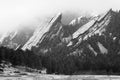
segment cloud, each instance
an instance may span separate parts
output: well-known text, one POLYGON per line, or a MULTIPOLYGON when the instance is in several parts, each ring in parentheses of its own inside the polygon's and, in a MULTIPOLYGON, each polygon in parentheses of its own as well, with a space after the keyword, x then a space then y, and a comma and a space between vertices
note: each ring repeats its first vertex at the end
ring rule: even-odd
POLYGON ((0 32, 5 32, 7 30, 13 29, 19 26, 20 24, 32 22, 32 21, 35 22, 35 18, 39 17, 39 18, 49 14, 53 14, 59 12, 63 12, 63 13, 68 10, 69 11, 77 13, 80 13, 82 11, 86 11, 90 12, 99 13, 103 12, 109 9, 109 8, 118 9, 120 8, 120 1, 118 0, 0 0, 0 32))

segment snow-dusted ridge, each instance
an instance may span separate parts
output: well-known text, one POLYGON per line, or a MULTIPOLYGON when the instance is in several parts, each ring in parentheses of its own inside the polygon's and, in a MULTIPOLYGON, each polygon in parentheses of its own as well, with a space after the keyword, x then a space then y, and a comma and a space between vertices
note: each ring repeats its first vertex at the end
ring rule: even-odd
POLYGON ((34 46, 36 46, 39 41, 40 44, 40 40, 42 39, 43 36, 44 38, 44 34, 49 31, 52 26, 60 19, 61 21, 62 14, 60 13, 59 12, 56 16, 51 19, 48 23, 44 23, 39 27, 36 29, 33 35, 22 48, 22 50, 30 49, 34 46))

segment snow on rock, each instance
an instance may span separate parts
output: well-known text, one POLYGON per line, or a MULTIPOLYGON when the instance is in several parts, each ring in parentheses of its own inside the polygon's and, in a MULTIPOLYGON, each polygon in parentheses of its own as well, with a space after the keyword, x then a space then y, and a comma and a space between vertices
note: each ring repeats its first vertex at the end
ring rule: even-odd
POLYGON ((0 39, 0 40, 1 45, 4 40, 8 35, 7 33, 4 33, 0 39))
POLYGON ((73 20, 69 23, 69 25, 73 25, 73 26, 80 23, 80 21, 82 17, 83 16, 79 17, 73 20))
POLYGON ((78 37, 79 35, 84 33, 86 31, 94 24, 96 20, 94 19, 92 20, 78 29, 74 34, 73 32, 73 39, 78 37))
MULTIPOLYGON (((104 15, 105 18, 104 19, 103 18, 100 18, 100 19, 103 19, 103 21, 101 21, 100 23, 98 22, 99 24, 96 25, 98 27, 96 28, 95 34, 99 33, 100 34, 105 31, 105 28, 110 23, 111 16, 110 15, 107 15, 108 14, 104 15), (107 15, 107 16, 106 15, 107 15), (106 16, 106 17, 105 16, 106 16)), ((97 21, 99 21, 98 19, 97 21)))
POLYGON ((98 44, 97 44, 101 52, 101 53, 106 54, 104 53, 108 53, 108 51, 99 41, 98 44))
POLYGON ((104 12, 106 13, 101 14, 97 21, 101 21, 108 13, 109 11, 104 12))
POLYGON ((76 38, 81 35, 84 34, 84 37, 82 38, 87 39, 89 37, 90 37, 95 34, 100 34, 105 31, 105 28, 110 22, 111 17, 110 10, 109 11, 99 16, 94 18, 94 19, 90 21, 86 24, 79 28, 73 35, 73 39, 76 38))
POLYGON ((10 31, 12 32, 8 32, 4 33, 0 39, 0 43, 2 44, 5 40, 7 42, 6 38, 10 38, 8 39, 11 40, 16 36, 18 32, 16 31, 10 31))
POLYGON ((113 37, 114 42, 117 38, 118 37, 113 37))
POLYGON ((68 47, 72 45, 73 44, 72 41, 70 41, 67 46, 68 47))
POLYGON ((17 35, 18 31, 16 31, 12 34, 14 35, 10 35, 10 40, 11 40, 17 35))
POLYGON ((94 52, 95 55, 97 55, 97 53, 90 44, 88 46, 91 51, 94 52))
POLYGON ((40 43, 40 42, 43 38, 45 33, 49 31, 54 24, 56 24, 57 21, 61 20, 61 18, 62 14, 60 13, 59 13, 48 22, 47 23, 45 22, 39 27, 37 28, 33 35, 22 48, 22 50, 31 49, 34 45, 35 47, 38 42, 40 43))
MULTIPOLYGON (((104 18, 99 18, 104 20, 101 20, 101 22, 98 22, 98 20, 96 21, 96 25, 95 23, 91 29, 89 29, 89 33, 86 35, 86 39, 89 35, 90 38, 92 35, 98 34, 101 35, 102 33, 102 32, 106 31, 106 27, 110 22, 111 16, 109 15, 106 16, 106 18, 104 14, 104 18)), ((102 17, 103 17, 103 16, 102 15, 102 17)))
POLYGON ((0 46, 8 47, 9 48, 13 49, 17 49, 24 45, 28 39, 32 36, 34 30, 32 29, 26 28, 22 28, 24 29, 17 29, 10 31, 7 32, 1 35, 0 42, 0 46))
POLYGON ((75 43, 74 46, 76 46, 80 44, 82 42, 80 41, 86 40, 90 37, 96 35, 97 34, 102 35, 102 33, 106 31, 106 27, 107 27, 111 20, 112 14, 111 10, 109 10, 109 11, 99 16, 95 17, 87 23, 79 28, 76 32, 73 33, 72 37, 73 39, 77 39, 79 41, 75 43))

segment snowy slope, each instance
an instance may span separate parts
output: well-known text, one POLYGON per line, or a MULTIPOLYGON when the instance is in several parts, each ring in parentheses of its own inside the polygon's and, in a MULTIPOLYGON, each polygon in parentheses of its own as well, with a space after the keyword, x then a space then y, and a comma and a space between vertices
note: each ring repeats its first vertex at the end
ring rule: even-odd
POLYGON ((56 16, 51 19, 48 23, 44 23, 36 29, 33 35, 22 48, 23 50, 30 49, 34 46, 36 46, 38 42, 41 42, 39 41, 43 38, 41 37, 44 37, 44 34, 49 31, 51 27, 55 24, 56 24, 56 23, 59 19, 60 17, 61 19, 61 13, 58 13, 56 16))

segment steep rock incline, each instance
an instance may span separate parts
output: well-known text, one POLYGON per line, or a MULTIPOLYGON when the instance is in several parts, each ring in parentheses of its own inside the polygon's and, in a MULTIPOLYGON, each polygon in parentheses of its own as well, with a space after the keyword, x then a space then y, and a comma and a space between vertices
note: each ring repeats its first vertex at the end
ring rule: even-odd
POLYGON ((90 18, 84 17, 79 18, 72 21, 71 22, 70 24, 66 25, 62 24, 61 22, 62 14, 60 13, 58 14, 49 21, 49 22, 42 25, 36 29, 33 35, 29 40, 22 48, 24 50, 28 49, 31 50, 31 49, 36 52, 40 52, 45 53, 51 51, 55 51, 51 49, 54 49, 56 47, 61 47, 65 46, 70 42, 72 38, 72 34, 80 27, 86 23, 90 20, 90 18))
POLYGON ((78 29, 74 34, 73 32, 73 39, 78 37, 79 35, 84 33, 86 31, 94 24, 96 20, 94 19, 92 20, 78 29))
POLYGON ((40 45, 41 41, 45 38, 44 37, 47 33, 48 32, 52 29, 52 27, 58 23, 59 22, 60 22, 62 16, 61 13, 58 13, 56 16, 51 19, 48 23, 44 23, 39 27, 36 29, 33 35, 22 48, 24 50, 29 49, 29 51, 32 47, 36 46, 37 47, 38 42, 40 45))
POLYGON ((72 34, 75 32, 82 26, 88 22, 93 18, 91 17, 90 17, 83 16, 76 18, 69 23, 69 26, 71 30, 70 30, 72 34))
POLYGON ((120 17, 120 12, 115 12, 111 10, 110 10, 104 14, 101 15, 97 17, 81 27, 74 33, 73 32, 73 37, 70 43, 69 42, 69 46, 71 49, 71 53, 69 54, 73 54, 76 53, 76 50, 78 54, 83 53, 85 52, 83 51, 89 50, 87 51, 91 51, 96 55, 102 53, 102 54, 113 53, 119 53, 120 51, 119 46, 120 48, 120 37, 119 39, 120 33, 120 23, 119 25, 120 17))
POLYGON ((1 46, 3 46, 15 49, 21 48, 23 50, 29 49, 30 51, 32 48, 33 47, 39 49, 50 49, 50 51, 52 47, 63 46, 67 44, 71 41, 72 37, 72 34, 79 28, 90 20, 90 18, 86 17, 80 17, 70 22, 70 24, 66 25, 62 24, 61 21, 62 15, 63 14, 59 13, 58 14, 50 19, 46 19, 45 21, 41 22, 42 24, 34 30, 25 29, 13 31, 6 33, 3 35, 2 36, 0 39, 1 46))
POLYGON ((74 32, 72 36, 73 38, 73 42, 75 39, 75 42, 77 42, 72 45, 76 45, 80 43, 81 43, 82 40, 85 40, 90 37, 96 34, 97 34, 101 35, 104 31, 105 32, 107 27, 110 22, 111 18, 111 14, 112 12, 110 9, 109 11, 99 16, 94 18, 91 20, 86 24, 81 27, 75 32, 74 32))
POLYGON ((21 30, 17 30, 9 32, 6 32, 5 35, 4 33, 0 39, 0 46, 2 46, 14 49, 21 48, 21 46, 23 46, 32 35, 33 31, 33 30, 27 28, 27 29, 22 30, 24 29, 21 30))
POLYGON ((56 36, 55 35, 59 37, 61 41, 62 42, 68 44, 68 43, 72 38, 73 33, 79 28, 89 21, 91 19, 86 17, 80 17, 82 18, 78 18, 71 21, 70 24, 66 25, 64 25, 61 23, 61 19, 60 22, 56 22, 58 23, 53 27, 52 27, 51 31, 50 29, 47 35, 48 36, 50 36, 48 38, 50 42, 50 39, 55 38, 52 36, 56 36), (55 31, 56 31, 56 32, 55 33, 55 31))

